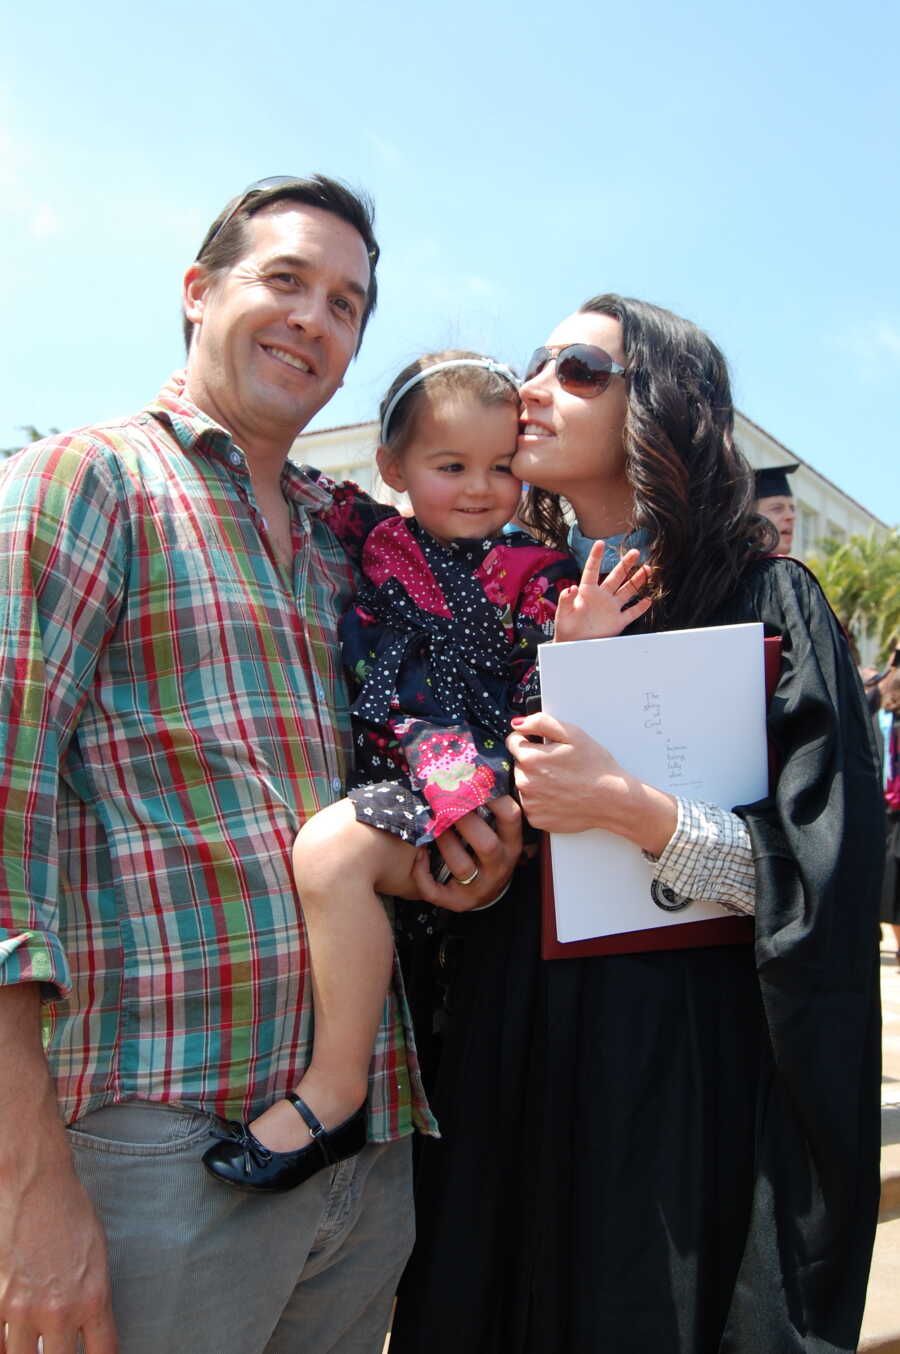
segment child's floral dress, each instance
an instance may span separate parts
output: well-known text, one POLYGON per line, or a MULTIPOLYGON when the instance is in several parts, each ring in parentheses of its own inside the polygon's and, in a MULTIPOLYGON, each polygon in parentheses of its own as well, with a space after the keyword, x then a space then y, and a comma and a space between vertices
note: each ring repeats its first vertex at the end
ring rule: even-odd
POLYGON ((513 714, 524 713, 527 696, 537 692, 536 647, 552 636, 558 594, 579 577, 570 556, 538 544, 524 532, 514 531, 491 539, 457 540, 445 547, 411 519, 374 500, 349 481, 339 484, 306 468, 332 496, 332 503, 319 514, 362 568, 363 581, 355 603, 341 623, 342 660, 357 685, 352 708, 356 764, 348 795, 359 819, 418 845, 432 841, 464 815, 509 792, 511 763, 504 744, 513 714))

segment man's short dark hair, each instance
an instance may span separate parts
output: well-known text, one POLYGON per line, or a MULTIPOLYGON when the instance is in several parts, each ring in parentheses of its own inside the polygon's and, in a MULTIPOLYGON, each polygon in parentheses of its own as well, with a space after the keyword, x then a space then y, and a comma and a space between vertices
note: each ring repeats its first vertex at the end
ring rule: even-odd
MULTIPOLYGON (((271 187, 251 188, 229 201, 209 227, 196 259, 210 275, 222 274, 232 267, 250 248, 245 224, 253 215, 279 201, 293 201, 331 213, 357 230, 364 242, 370 265, 370 278, 356 348, 358 353, 368 320, 375 308, 377 299, 376 267, 380 252, 374 233, 374 207, 370 198, 338 180, 317 174, 307 178, 297 178, 271 187)), ((190 349, 194 324, 185 315, 182 320, 186 349, 190 349)))

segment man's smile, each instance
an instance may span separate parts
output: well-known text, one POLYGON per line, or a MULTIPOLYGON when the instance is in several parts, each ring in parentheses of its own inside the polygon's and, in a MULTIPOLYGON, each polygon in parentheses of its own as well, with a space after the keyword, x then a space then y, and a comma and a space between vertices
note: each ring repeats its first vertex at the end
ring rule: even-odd
POLYGON ((313 373, 313 368, 308 361, 279 347, 262 344, 263 350, 276 359, 296 369, 306 373, 313 373))

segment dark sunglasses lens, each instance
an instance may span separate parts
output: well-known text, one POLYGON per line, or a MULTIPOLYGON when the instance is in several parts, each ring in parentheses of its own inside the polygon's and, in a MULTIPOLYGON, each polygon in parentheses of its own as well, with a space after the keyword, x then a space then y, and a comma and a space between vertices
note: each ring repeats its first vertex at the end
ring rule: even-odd
POLYGON ((603 349, 587 345, 573 345, 561 351, 557 359, 556 375, 561 386, 570 393, 589 397, 600 394, 609 385, 613 360, 603 349))
POLYGON ((546 366, 547 362, 551 359, 552 355, 546 347, 540 347, 534 351, 526 366, 523 383, 532 379, 546 366))

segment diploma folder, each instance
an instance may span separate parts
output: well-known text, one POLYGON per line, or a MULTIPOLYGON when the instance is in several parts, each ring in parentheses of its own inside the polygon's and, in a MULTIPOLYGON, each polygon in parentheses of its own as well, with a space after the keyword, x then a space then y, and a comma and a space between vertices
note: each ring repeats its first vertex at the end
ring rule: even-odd
MULTIPOLYGON (((539 651, 543 709, 563 721, 576 724, 602 743, 628 771, 671 793, 729 808, 766 797, 771 777, 771 757, 766 738, 766 710, 780 670, 781 640, 764 638, 761 623, 543 645, 539 651)), ((653 867, 632 842, 600 829, 573 834, 545 834, 542 843, 542 954, 544 958, 578 957, 752 942, 753 917, 735 915, 710 902, 694 901, 675 913, 655 903, 651 890, 653 867)))

